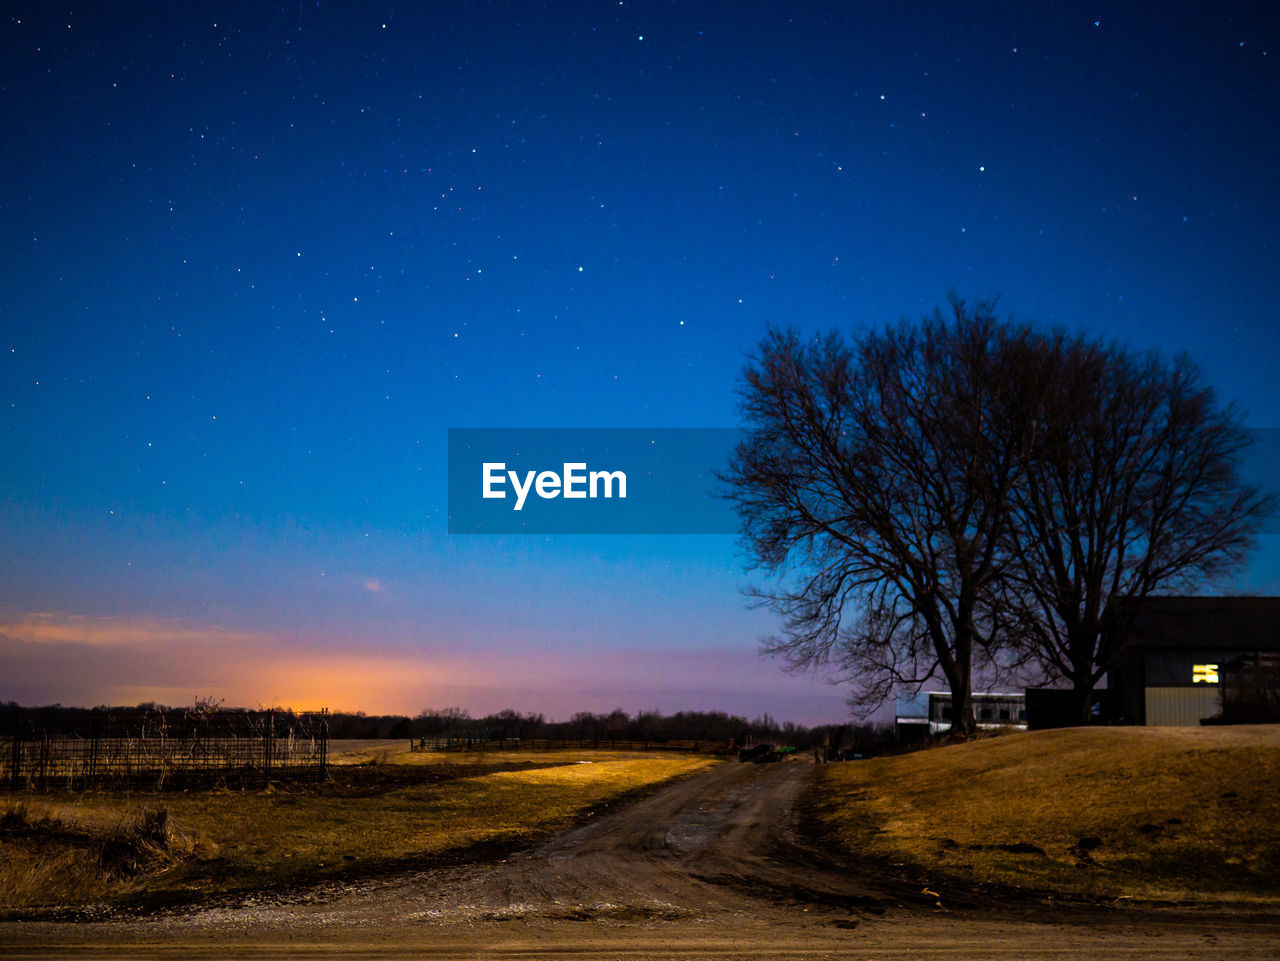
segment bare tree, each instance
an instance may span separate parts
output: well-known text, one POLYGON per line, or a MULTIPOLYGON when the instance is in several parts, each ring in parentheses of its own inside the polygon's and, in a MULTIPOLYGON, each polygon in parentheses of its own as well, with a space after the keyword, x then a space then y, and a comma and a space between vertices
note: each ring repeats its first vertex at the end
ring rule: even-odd
POLYGON ((426 708, 417 715, 418 727, 426 736, 433 736, 452 735, 458 732, 472 720, 469 711, 463 708, 453 706, 444 709, 426 708))
POLYGON ((1024 404, 1045 376, 1029 329, 995 321, 990 305, 954 302, 950 320, 937 312, 925 321, 858 336, 850 345, 834 334, 806 343, 794 332, 770 332, 745 371, 740 396, 748 431, 723 478, 741 519, 746 547, 754 565, 779 578, 777 586, 752 592, 783 617, 782 633, 764 643, 765 652, 783 655, 791 669, 823 668, 859 686, 853 702, 866 714, 901 686, 917 686, 941 673, 952 689, 953 731, 973 730, 972 682, 975 666, 992 660, 1004 628, 990 599, 1001 572, 1012 501, 1030 442, 1024 404))
POLYGON ((1060 334, 1040 337, 1038 347, 1053 374, 1039 395, 1035 448, 1014 491, 1018 523, 1006 529, 1011 562, 1003 585, 1004 607, 1048 673, 1068 679, 1078 696, 1079 720, 1088 723, 1094 687, 1114 664, 1142 599, 1156 592, 1187 590, 1240 564, 1274 501, 1243 482, 1238 469, 1250 440, 1237 407, 1218 404, 1197 367, 1183 355, 1170 364, 1155 354, 1140 355, 1122 347, 1060 334))

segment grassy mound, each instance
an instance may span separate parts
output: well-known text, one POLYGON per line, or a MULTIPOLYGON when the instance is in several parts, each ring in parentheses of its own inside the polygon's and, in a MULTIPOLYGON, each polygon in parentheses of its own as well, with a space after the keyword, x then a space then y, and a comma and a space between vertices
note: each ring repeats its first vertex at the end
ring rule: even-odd
POLYGON ((1005 886, 1094 896, 1189 900, 1280 900, 1280 726, 1207 728, 1093 728, 1013 734, 891 758, 829 766, 806 802, 814 828, 847 851, 916 866, 940 883, 990 882, 1005 886))

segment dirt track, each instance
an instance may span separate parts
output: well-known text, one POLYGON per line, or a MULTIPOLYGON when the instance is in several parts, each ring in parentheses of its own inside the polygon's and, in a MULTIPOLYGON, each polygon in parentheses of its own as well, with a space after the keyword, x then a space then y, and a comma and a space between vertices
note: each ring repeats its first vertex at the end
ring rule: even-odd
POLYGON ((1201 912, 1056 909, 1040 904, 989 910, 969 897, 928 896, 915 884, 835 863, 797 841, 790 824, 791 803, 814 769, 802 762, 776 765, 724 764, 500 862, 445 867, 383 881, 318 889, 295 896, 187 909, 140 921, 75 924, 0 925, 0 956, 24 957, 403 957, 758 958, 864 957, 877 958, 1275 958, 1280 951, 1280 918, 1201 912))

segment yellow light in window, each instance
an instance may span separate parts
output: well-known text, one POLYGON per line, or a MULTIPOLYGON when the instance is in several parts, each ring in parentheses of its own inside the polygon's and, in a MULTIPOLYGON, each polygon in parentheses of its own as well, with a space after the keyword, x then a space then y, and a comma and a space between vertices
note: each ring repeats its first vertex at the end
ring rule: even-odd
POLYGON ((1198 683, 1215 684, 1219 683, 1218 666, 1215 662, 1215 664, 1197 664, 1193 665, 1193 672, 1192 683, 1198 683))

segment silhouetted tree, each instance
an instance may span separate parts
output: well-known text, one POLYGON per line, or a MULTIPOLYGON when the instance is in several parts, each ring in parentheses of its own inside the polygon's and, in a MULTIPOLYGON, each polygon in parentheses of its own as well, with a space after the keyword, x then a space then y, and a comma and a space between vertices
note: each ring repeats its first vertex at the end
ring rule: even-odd
POLYGON ((990 600, 1005 558, 1000 549, 1011 521, 1012 489, 1018 484, 1031 437, 1022 405, 1035 394, 1045 374, 1029 328, 996 322, 989 305, 953 302, 950 320, 941 315, 858 336, 850 344, 835 333, 804 343, 796 332, 770 332, 744 373, 740 408, 749 429, 724 476, 741 519, 746 547, 754 565, 779 578, 777 586, 752 593, 782 616, 782 633, 764 643, 764 651, 782 655, 791 669, 824 668, 859 685, 852 702, 864 713, 875 708, 901 686, 916 686, 943 674, 952 692, 953 731, 973 731, 972 680, 975 663, 991 664, 1003 627, 990 600))
POLYGON ((443 709, 427 708, 420 712, 415 719, 417 723, 415 729, 423 735, 431 737, 457 735, 472 721, 469 711, 463 708, 452 706, 443 709))
POLYGON ((1046 672, 1069 680, 1078 696, 1080 721, 1089 722, 1092 689, 1115 663, 1142 599, 1156 592, 1183 592, 1240 564, 1273 501, 1242 481, 1239 468, 1250 439, 1235 405, 1220 405, 1195 364, 1182 355, 1170 363, 1155 354, 1140 354, 1116 345, 1060 334, 1039 336, 1037 349, 1053 373, 1038 394, 1034 448, 1014 493, 1017 523, 1005 532, 1010 556, 1002 602, 1046 672))

